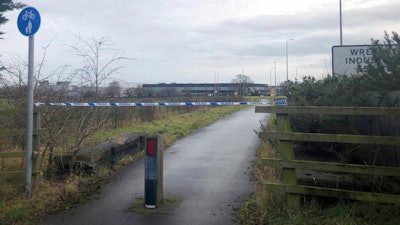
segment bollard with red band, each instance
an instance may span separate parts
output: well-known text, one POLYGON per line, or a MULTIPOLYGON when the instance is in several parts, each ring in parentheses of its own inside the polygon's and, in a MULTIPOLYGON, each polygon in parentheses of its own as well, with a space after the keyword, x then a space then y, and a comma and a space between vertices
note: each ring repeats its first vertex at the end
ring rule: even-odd
POLYGON ((163 190, 162 184, 163 180, 163 175, 162 150, 160 146, 159 139, 157 138, 146 138, 146 145, 145 168, 145 199, 144 203, 146 208, 156 208, 157 204, 161 203, 163 190))

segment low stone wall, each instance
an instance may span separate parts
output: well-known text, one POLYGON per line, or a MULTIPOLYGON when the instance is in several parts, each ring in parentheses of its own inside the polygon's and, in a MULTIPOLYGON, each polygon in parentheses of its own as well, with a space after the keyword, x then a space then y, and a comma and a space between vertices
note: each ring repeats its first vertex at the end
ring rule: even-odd
POLYGON ((142 133, 126 133, 113 137, 106 141, 93 146, 83 148, 75 149, 65 153, 56 155, 55 158, 55 167, 56 173, 74 172, 81 173, 81 172, 90 173, 99 168, 112 166, 115 163, 124 155, 137 153, 145 148, 145 138, 146 134, 142 133))

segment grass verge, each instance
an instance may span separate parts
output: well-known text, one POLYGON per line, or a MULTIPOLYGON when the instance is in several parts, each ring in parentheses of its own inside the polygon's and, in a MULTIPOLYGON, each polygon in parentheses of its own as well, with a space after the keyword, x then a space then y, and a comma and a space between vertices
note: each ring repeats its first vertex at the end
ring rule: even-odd
MULTIPOLYGON (((268 167, 253 163, 252 175, 254 182, 254 190, 249 197, 244 206, 236 211, 236 218, 239 223, 243 225, 257 225, 261 224, 276 225, 378 225, 395 225, 400 224, 400 204, 396 205, 339 200, 313 197, 304 197, 302 207, 298 210, 291 210, 287 207, 284 193, 272 192, 265 191, 264 183, 268 182, 275 183, 279 183, 281 171, 276 168, 268 167)), ((257 158, 276 158, 275 149, 276 143, 272 142, 262 142, 257 152, 257 158)), ((272 118, 268 126, 269 130, 273 130, 272 118)))
POLYGON ((103 132, 99 132, 87 140, 90 142, 97 140, 103 140, 108 138, 122 133, 137 132, 142 132, 152 134, 156 133, 163 134, 166 146, 170 146, 173 142, 189 134, 195 130, 203 127, 213 122, 229 115, 245 107, 243 106, 226 106, 222 107, 212 107, 206 111, 201 111, 184 114, 175 115, 170 117, 145 123, 130 127, 124 127, 111 130, 103 132))

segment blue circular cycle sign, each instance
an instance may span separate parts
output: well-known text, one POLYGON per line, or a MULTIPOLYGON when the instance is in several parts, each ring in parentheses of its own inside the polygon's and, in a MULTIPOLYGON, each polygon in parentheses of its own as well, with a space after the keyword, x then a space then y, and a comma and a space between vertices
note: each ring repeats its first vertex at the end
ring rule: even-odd
POLYGON ((19 14, 17 22, 18 28, 22 35, 27 36, 33 36, 38 30, 40 26, 41 20, 39 12, 34 8, 32 7, 26 7, 19 14))

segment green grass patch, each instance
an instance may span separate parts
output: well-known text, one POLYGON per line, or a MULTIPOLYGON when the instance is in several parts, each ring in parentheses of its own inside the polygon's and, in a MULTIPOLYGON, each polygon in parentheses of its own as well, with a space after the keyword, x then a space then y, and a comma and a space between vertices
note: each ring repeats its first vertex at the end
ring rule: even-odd
POLYGON ((24 219, 28 206, 23 204, 14 204, 7 207, 7 209, 1 214, 5 215, 4 217, 0 218, 0 223, 3 224, 11 224, 16 222, 21 221, 24 219))
POLYGON ((172 115, 167 118, 162 119, 144 123, 138 125, 119 128, 114 130, 102 131, 97 133, 88 139, 87 142, 94 142, 100 140, 104 140, 122 133, 136 132, 140 132, 152 134, 158 133, 159 134, 163 134, 166 146, 170 146, 173 142, 189 134, 195 130, 204 127, 209 124, 229 115, 247 106, 220 106, 218 107, 210 107, 207 111, 187 113, 185 114, 172 115))

